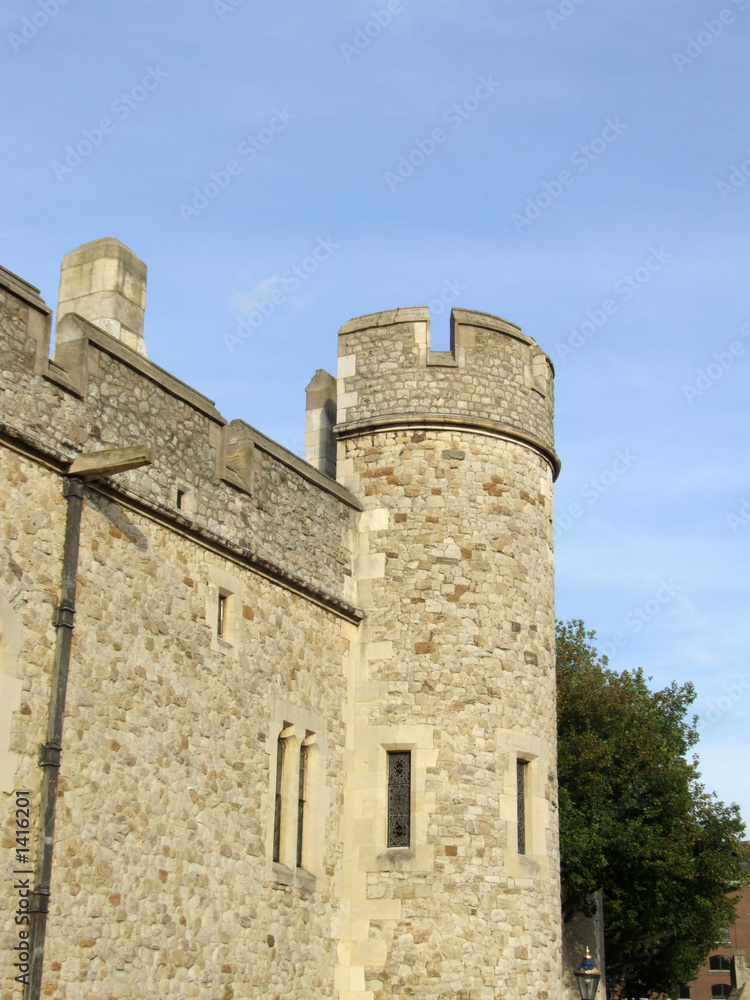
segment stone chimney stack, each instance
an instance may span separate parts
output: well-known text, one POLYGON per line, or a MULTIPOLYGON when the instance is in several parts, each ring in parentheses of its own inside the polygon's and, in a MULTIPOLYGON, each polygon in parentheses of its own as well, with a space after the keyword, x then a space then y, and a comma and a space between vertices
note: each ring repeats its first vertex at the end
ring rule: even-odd
POLYGON ((115 238, 108 237, 82 245, 64 257, 61 270, 57 323, 67 314, 76 313, 105 331, 143 356, 147 356, 143 333, 147 267, 129 248, 115 238))
POLYGON ((333 376, 319 368, 307 388, 305 439, 305 460, 330 478, 336 479, 336 442, 333 430, 337 416, 337 381, 333 376))

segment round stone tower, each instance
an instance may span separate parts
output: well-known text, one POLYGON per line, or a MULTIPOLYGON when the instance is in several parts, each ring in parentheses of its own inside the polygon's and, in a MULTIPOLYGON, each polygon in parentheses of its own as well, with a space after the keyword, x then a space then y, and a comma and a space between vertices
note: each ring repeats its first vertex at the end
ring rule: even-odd
POLYGON ((341 882, 338 985, 341 998, 444 997, 484 1000, 559 997, 561 939, 557 809, 552 526, 552 485, 560 466, 553 447, 553 368, 547 355, 514 324, 484 313, 453 309, 450 352, 430 350, 429 309, 419 307, 368 315, 348 322, 339 333, 337 477, 364 506, 352 544, 354 559, 351 595, 366 612, 366 621, 352 635, 348 737, 349 783, 342 811, 347 863, 341 882))

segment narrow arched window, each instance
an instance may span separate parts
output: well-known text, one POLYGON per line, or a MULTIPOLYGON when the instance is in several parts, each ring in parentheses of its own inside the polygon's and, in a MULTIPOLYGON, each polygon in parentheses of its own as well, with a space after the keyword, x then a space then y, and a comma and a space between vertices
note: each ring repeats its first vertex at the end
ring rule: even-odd
POLYGON ((516 785, 517 805, 517 850, 519 855, 525 855, 527 846, 526 833, 526 780, 528 761, 518 758, 516 772, 517 781, 516 785))
POLYGON ((297 841, 296 862, 298 868, 303 867, 304 822, 304 814, 306 793, 308 756, 309 753, 308 746, 303 742, 300 747, 299 769, 298 800, 297 841))
POLYGON ((280 736, 277 742, 276 780, 275 793, 274 818, 273 845, 273 861, 278 863, 280 859, 281 837, 282 799, 282 788, 285 741, 280 736))
POLYGON ((227 622, 227 616, 228 596, 221 593, 218 596, 217 614, 216 633, 218 637, 225 638, 227 622))

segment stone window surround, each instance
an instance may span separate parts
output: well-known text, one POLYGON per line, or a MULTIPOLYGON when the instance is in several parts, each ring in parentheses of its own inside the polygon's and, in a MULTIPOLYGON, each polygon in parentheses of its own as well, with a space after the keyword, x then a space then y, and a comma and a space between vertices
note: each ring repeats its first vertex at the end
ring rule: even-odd
POLYGON ((496 749, 504 760, 504 790, 499 803, 500 816, 505 821, 507 832, 504 865, 506 877, 527 879, 550 878, 550 861, 547 850, 547 838, 551 820, 547 789, 548 773, 551 769, 550 755, 546 742, 541 738, 510 730, 498 729, 496 733, 496 749), (525 761, 525 788, 526 854, 518 854, 518 825, 517 764, 519 760, 525 761))
POLYGON ((516 759, 516 792, 518 821, 517 826, 517 834, 518 854, 527 855, 526 817, 527 812, 526 791, 526 780, 530 761, 523 756, 518 755, 516 759))
POLYGON ((239 577, 217 568, 210 568, 206 602, 206 620, 210 630, 212 651, 235 657, 239 655, 240 623, 242 619, 242 609, 244 594, 244 586, 239 577), (224 617, 224 625, 222 635, 218 635, 219 598, 225 598, 224 617))
POLYGON ((431 815, 435 809, 435 794, 426 790, 428 768, 436 767, 437 751, 433 749, 433 727, 429 725, 368 726, 359 731, 357 748, 354 755, 356 807, 353 832, 355 837, 354 850, 359 856, 359 870, 363 872, 392 871, 430 872, 434 869, 435 844, 428 842, 428 831, 431 815), (387 847, 388 783, 388 751, 411 751, 411 847, 387 847))
POLYGON ((196 513, 196 500, 194 488, 184 480, 180 479, 174 481, 172 491, 172 501, 175 508, 185 517, 193 519, 196 513))
POLYGON ((412 750, 387 750, 388 807, 387 824, 386 847, 411 847, 411 819, 413 804, 411 800, 411 793, 412 783, 411 779, 412 765, 412 750), (392 766, 395 755, 408 758, 408 777, 404 784, 408 787, 409 801, 408 816, 404 816, 406 828, 404 832, 394 835, 391 825, 392 812, 396 811, 397 816, 407 811, 394 807, 392 800, 392 794, 399 783, 394 775, 392 766), (391 842, 395 837, 406 840, 406 844, 395 844, 391 842))
POLYGON ((329 794, 325 781, 327 754, 324 721, 318 715, 279 700, 270 727, 265 749, 269 755, 269 764, 266 817, 267 841, 267 872, 269 880, 278 884, 313 890, 324 884, 324 860, 325 826, 328 812, 329 794), (307 747, 306 799, 305 803, 302 850, 302 867, 296 866, 300 749, 302 745, 307 747), (286 741, 281 786, 282 797, 279 862, 273 861, 277 757, 277 744, 279 739, 286 741))

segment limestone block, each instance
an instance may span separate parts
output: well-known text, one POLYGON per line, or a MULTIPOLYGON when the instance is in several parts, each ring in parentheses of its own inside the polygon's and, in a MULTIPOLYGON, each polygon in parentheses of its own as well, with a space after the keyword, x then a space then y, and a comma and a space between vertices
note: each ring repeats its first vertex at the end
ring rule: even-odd
POLYGON ((126 246, 114 238, 104 238, 81 246, 67 255, 62 261, 57 319, 58 324, 64 315, 75 313, 90 321, 142 355, 147 354, 143 335, 146 289, 146 265, 126 246))

